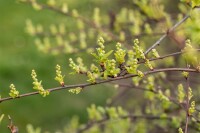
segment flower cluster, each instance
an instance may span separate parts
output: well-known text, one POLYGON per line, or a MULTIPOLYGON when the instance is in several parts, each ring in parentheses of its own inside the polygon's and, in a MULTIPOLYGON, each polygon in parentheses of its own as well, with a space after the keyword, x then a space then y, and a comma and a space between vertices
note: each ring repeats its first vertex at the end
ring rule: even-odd
POLYGON ((100 37, 97 42, 97 43, 99 46, 99 48, 96 48, 97 52, 97 54, 95 53, 91 53, 96 59, 97 62, 102 65, 106 65, 104 63, 107 61, 108 57, 112 54, 113 50, 110 51, 106 53, 104 49, 105 48, 104 43, 105 42, 103 38, 101 37, 100 37))
POLYGON ((115 53, 114 53, 116 61, 120 64, 124 63, 125 61, 126 51, 121 48, 122 47, 120 43, 117 43, 116 45, 116 49, 117 49, 115 53))
POLYGON ((132 62, 128 65, 130 66, 126 67, 126 69, 128 72, 129 73, 134 73, 132 74, 136 73, 136 72, 138 65, 138 60, 136 59, 132 59, 132 62))
POLYGON ((48 95, 49 95, 49 91, 48 90, 44 90, 44 89, 41 83, 42 83, 42 81, 38 81, 36 72, 34 71, 36 70, 32 70, 31 77, 32 75, 33 83, 33 89, 37 90, 39 93, 40 94, 44 97, 48 95))
POLYGON ((152 53, 155 58, 159 58, 160 57, 156 49, 152 49, 152 53))
POLYGON ((92 83, 96 83, 96 80, 94 74, 89 71, 87 73, 88 80, 87 81, 92 83))
POLYGON ((9 94, 12 98, 16 98, 19 97, 19 91, 17 91, 14 85, 15 84, 11 84, 10 86, 10 90, 9 94))
POLYGON ((82 90, 84 88, 78 87, 77 88, 68 90, 70 92, 75 94, 79 94, 82 90))
POLYGON ((141 78, 145 77, 144 76, 144 73, 142 71, 138 70, 137 71, 137 75, 141 78))
POLYGON ((196 110, 195 101, 193 101, 192 100, 191 105, 189 108, 189 115, 192 115, 196 110))
POLYGON ((56 68, 56 75, 55 80, 59 82, 61 86, 64 86, 64 76, 60 73, 62 73, 61 70, 60 64, 59 66, 57 63, 56 68))
POLYGON ((69 65, 75 72, 76 73, 81 74, 86 72, 87 70, 88 69, 84 66, 83 61, 79 56, 76 61, 77 61, 77 65, 76 62, 75 64, 72 58, 69 59, 69 65))
POLYGON ((134 56, 136 57, 134 58, 142 59, 146 59, 145 55, 144 54, 143 50, 139 45, 139 40, 137 39, 134 40, 134 44, 133 48, 135 52, 134 56))
POLYGON ((184 49, 182 50, 183 54, 183 56, 189 65, 191 65, 199 71, 200 71, 200 63, 198 57, 199 59, 197 51, 196 52, 195 48, 193 48, 192 44, 191 46, 191 42, 188 38, 188 40, 186 40, 184 49))
POLYGON ((180 84, 178 86, 178 100, 181 104, 184 100, 185 96, 185 92, 183 88, 183 86, 184 85, 180 84))
POLYGON ((116 68, 116 62, 113 58, 112 60, 107 60, 106 62, 104 74, 104 78, 107 78, 108 76, 111 77, 117 77, 117 75, 120 71, 120 69, 118 68, 116 68))

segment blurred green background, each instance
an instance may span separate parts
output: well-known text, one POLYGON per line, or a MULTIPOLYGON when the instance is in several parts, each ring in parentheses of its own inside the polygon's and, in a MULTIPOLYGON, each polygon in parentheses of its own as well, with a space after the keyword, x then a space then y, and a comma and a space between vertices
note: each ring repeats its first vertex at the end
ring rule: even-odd
MULTIPOLYGON (((38 79, 42 80, 44 88, 50 88, 58 86, 58 82, 54 81, 55 73, 55 65, 59 64, 63 67, 63 72, 66 73, 70 71, 68 65, 68 58, 74 55, 62 55, 55 56, 44 54, 39 52, 33 43, 33 39, 25 33, 25 20, 30 18, 34 22, 44 24, 53 23, 58 14, 48 11, 40 11, 40 12, 33 10, 30 6, 16 2, 15 0, 1 0, 0 3, 0 93, 1 97, 7 97, 9 92, 9 86, 12 82, 21 93, 32 92, 32 87, 31 70, 35 69, 38 75, 38 79)), ((108 89, 107 85, 101 85, 103 86, 92 87, 91 89, 87 89, 78 95, 69 94, 67 90, 51 93, 49 97, 43 98, 40 96, 33 96, 10 101, 7 101, 0 104, 0 114, 6 114, 0 126, 0 132, 9 132, 7 126, 9 123, 7 115, 10 115, 13 120, 15 125, 18 126, 21 133, 26 132, 26 125, 30 123, 35 127, 41 127, 43 131, 49 131, 54 132, 59 129, 62 129, 73 115, 79 115, 81 123, 87 119, 86 107, 94 103, 98 105, 102 105, 105 104, 106 100, 112 93, 112 89, 108 89)), ((79 1, 67 0, 71 8, 77 8, 81 11, 88 11, 93 9, 94 1, 85 0, 79 1)), ((66 75, 66 84, 80 83, 84 82, 81 77, 79 80, 76 75, 74 79, 66 75)))

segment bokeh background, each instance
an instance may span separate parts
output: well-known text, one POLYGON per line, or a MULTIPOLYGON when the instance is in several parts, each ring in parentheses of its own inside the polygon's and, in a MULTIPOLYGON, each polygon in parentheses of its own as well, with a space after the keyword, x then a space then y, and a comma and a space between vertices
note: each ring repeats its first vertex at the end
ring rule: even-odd
MULTIPOLYGON (((60 17, 59 15, 50 11, 41 11, 39 12, 34 10, 29 6, 18 2, 14 0, 1 0, 0 3, 0 93, 1 97, 7 97, 9 92, 9 86, 12 82, 21 93, 24 93, 33 91, 32 87, 31 70, 35 69, 38 75, 38 79, 42 80, 44 88, 50 88, 59 86, 57 82, 54 80, 55 74, 55 65, 59 63, 62 67, 62 70, 65 74, 70 72, 68 65, 68 58, 74 55, 70 55, 60 54, 56 56, 39 52, 33 42, 33 38, 28 35, 25 31, 25 21, 28 19, 32 19, 36 23, 48 24, 54 22, 56 17, 60 17)), ((0 114, 6 114, 0 126, 0 132, 9 132, 7 128, 9 121, 6 115, 10 115, 15 125, 18 126, 21 133, 26 132, 26 125, 30 123, 35 127, 41 127, 43 131, 49 131, 54 132, 57 130, 62 129, 71 118, 75 115, 79 116, 81 122, 85 122, 87 117, 86 108, 94 103, 98 105, 105 105, 106 99, 112 95, 112 89, 109 89, 109 85, 102 85, 100 86, 92 87, 87 89, 78 95, 71 94, 66 90, 52 93, 49 97, 43 98, 40 96, 33 96, 10 101, 7 101, 0 104, 0 114)), ((87 14, 87 11, 93 10, 92 6, 96 3, 89 0, 67 0, 71 8, 76 8, 87 14)), ((66 84, 80 83, 83 82, 82 77, 72 76, 66 76, 66 84)), ((63 20, 69 23, 74 23, 67 20, 63 20)))

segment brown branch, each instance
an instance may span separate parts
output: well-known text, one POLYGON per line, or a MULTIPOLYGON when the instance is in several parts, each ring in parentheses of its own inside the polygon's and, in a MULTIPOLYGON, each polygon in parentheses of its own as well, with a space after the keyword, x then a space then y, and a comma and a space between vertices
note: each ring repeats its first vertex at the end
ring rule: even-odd
POLYGON ((12 120, 10 116, 8 114, 8 118, 10 122, 8 126, 8 130, 9 129, 11 133, 18 133, 19 130, 17 126, 14 125, 12 120))
MULTIPOLYGON (((169 54, 162 56, 161 56, 157 58, 150 58, 149 61, 153 61, 162 59, 174 56, 179 55, 185 53, 182 51, 178 52, 177 52, 169 54)), ((146 61, 142 61, 138 62, 138 64, 146 63, 144 62, 146 61)), ((196 51, 200 51, 200 49, 195 49, 196 51)))
MULTIPOLYGON (((62 87, 57 87, 49 89, 46 89, 50 92, 61 90, 75 88, 79 87, 83 88, 96 85, 106 83, 113 81, 122 80, 122 79, 126 79, 134 77, 136 77, 139 75, 135 74, 129 74, 127 75, 114 78, 112 78, 105 80, 99 81, 95 83, 87 83, 81 84, 69 85, 65 85, 62 87)), ((145 76, 151 74, 162 72, 173 71, 179 71, 194 72, 199 73, 196 69, 182 68, 164 68, 162 69, 155 69, 151 71, 148 71, 144 72, 144 74, 145 76)), ((19 95, 20 96, 15 99, 25 97, 33 95, 36 95, 40 93, 38 92, 29 92, 31 93, 27 93, 19 95)), ((11 97, 5 97, 7 98, 2 98, 0 99, 0 103, 6 101, 13 100, 13 98, 11 97)))
POLYGON ((185 16, 182 20, 177 23, 171 28, 163 35, 150 47, 146 50, 144 54, 146 55, 154 48, 158 45, 160 44, 160 42, 164 40, 168 35, 168 33, 172 32, 173 31, 184 22, 191 16, 189 14, 185 16))

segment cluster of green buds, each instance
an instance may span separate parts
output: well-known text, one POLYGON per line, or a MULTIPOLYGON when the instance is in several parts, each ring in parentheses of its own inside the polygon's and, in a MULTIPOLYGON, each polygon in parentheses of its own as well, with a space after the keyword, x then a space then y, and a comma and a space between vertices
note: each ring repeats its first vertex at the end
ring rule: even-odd
POLYGON ((160 100, 169 101, 169 98, 165 95, 163 93, 160 89, 158 92, 158 95, 157 95, 160 100))
POLYGON ((63 3, 62 6, 61 11, 62 9, 62 12, 66 14, 66 12, 67 14, 69 10, 68 7, 67 3, 63 3))
POLYGON ((154 69, 152 65, 148 59, 145 59, 145 65, 151 70, 153 70, 154 69))
POLYGON ((196 109, 195 102, 196 101, 192 101, 191 104, 191 106, 189 108, 189 115, 191 115, 196 111, 195 107, 196 109))
POLYGON ((97 27, 100 27, 101 22, 100 19, 101 21, 100 14, 100 9, 96 7, 94 10, 93 19, 94 19, 94 23, 95 23, 97 27))
POLYGON ((152 49, 152 53, 155 58, 159 58, 160 56, 157 51, 156 49, 152 49))
POLYGON ((99 68, 93 64, 91 64, 90 71, 91 69, 92 73, 96 74, 100 74, 99 68))
POLYGON ((183 77, 187 79, 189 74, 188 72, 184 71, 183 70, 182 75, 185 76, 183 77))
POLYGON ((181 127, 180 129, 179 127, 178 132, 179 133, 184 133, 181 127))
POLYGON ((150 90, 154 90, 155 86, 154 80, 155 82, 155 77, 153 76, 148 76, 147 79, 147 84, 145 88, 148 88, 150 90))
POLYGON ((134 44, 133 48, 135 52, 135 56, 134 54, 135 58, 142 59, 146 59, 143 49, 139 46, 139 40, 137 39, 134 40, 134 44))
POLYGON ((54 0, 48 0, 47 3, 47 5, 52 6, 52 7, 56 5, 56 1, 54 0))
POLYGON ((14 85, 15 84, 11 84, 10 86, 10 90, 9 94, 12 98, 16 98, 19 97, 19 91, 17 91, 14 85))
POLYGON ((122 47, 120 43, 117 43, 116 45, 116 49, 117 49, 115 53, 114 53, 116 61, 120 64, 123 64, 125 61, 126 51, 121 48, 122 47))
POLYGON ((87 81, 91 83, 96 83, 96 79, 100 76, 100 72, 98 67, 93 64, 91 64, 90 70, 92 71, 88 71, 87 74, 88 80, 87 81))
POLYGON ((76 18, 79 17, 79 14, 77 10, 75 9, 73 9, 72 12, 72 16, 76 18))
MULTIPOLYGON (((145 65, 151 70, 153 70, 153 67, 149 60, 146 58, 143 50, 139 45, 139 41, 140 40, 136 39, 135 38, 134 43, 133 49, 135 53, 134 54, 134 58, 138 59, 142 59, 145 60, 145 65)), ((154 50, 154 54, 157 56, 159 56, 158 53, 155 52, 155 48, 154 50)))
POLYGON ((61 86, 64 86, 64 76, 62 74, 60 65, 57 64, 56 67, 56 75, 55 80, 59 82, 61 86))
POLYGON ((44 90, 44 89, 41 83, 42 83, 42 81, 38 81, 36 72, 34 71, 36 70, 32 70, 31 77, 32 75, 33 83, 33 89, 37 90, 39 93, 40 94, 44 97, 48 95, 49 95, 49 91, 48 90, 44 90))
MULTIPOLYGON (((200 5, 200 1, 198 0, 191 0, 191 4, 192 8, 199 7, 200 5)), ((183 0, 184 2, 188 2, 189 1, 183 0)))
POLYGON ((138 66, 138 60, 137 59, 133 59, 133 57, 131 62, 130 62, 128 67, 126 67, 127 72, 133 74, 135 74, 137 70, 138 66))
POLYGON ((137 71, 137 75, 141 78, 145 77, 144 76, 144 73, 142 71, 138 70, 137 71))
MULTIPOLYGON (((127 111, 123 110, 123 108, 119 106, 120 107, 105 107, 105 108, 100 106, 96 107, 93 103, 91 106, 92 107, 87 108, 87 110, 89 117, 90 120, 100 120, 104 117, 106 116, 104 115, 108 115, 110 119, 116 119, 122 116, 126 116, 128 114, 127 111)), ((130 121, 125 121, 128 122, 130 121)))
POLYGON ((192 45, 191 46, 191 42, 188 38, 188 40, 186 40, 184 49, 182 50, 183 54, 183 56, 187 62, 187 63, 192 65, 194 67, 199 71, 200 71, 200 62, 198 60, 198 54, 196 50, 195 51, 195 47, 194 49, 192 45))
POLYGON ((97 52, 97 54, 95 53, 91 53, 96 59, 97 63, 98 63, 103 66, 106 64, 104 64, 107 60, 109 55, 110 56, 112 54, 113 50, 110 51, 106 53, 104 49, 105 48, 104 43, 105 42, 103 38, 101 37, 97 40, 97 44, 99 45, 99 48, 96 48, 97 52))
POLYGON ((87 73, 88 80, 87 81, 94 84, 95 82, 96 84, 96 79, 94 75, 94 74, 89 71, 87 73))
POLYGON ((90 120, 101 120, 102 118, 102 114, 106 112, 105 111, 104 108, 99 108, 95 106, 97 105, 93 104, 92 103, 91 107, 87 108, 88 115, 90 120))
POLYGON ((77 58, 77 64, 75 63, 74 62, 71 57, 69 60, 69 65, 75 72, 76 73, 81 74, 86 72, 87 70, 87 69, 84 65, 82 60, 79 56, 79 58, 77 58))
POLYGON ((78 88, 67 90, 70 92, 74 94, 79 94, 82 90, 84 88, 80 87, 76 87, 78 88))
POLYGON ((134 54, 133 50, 129 50, 128 53, 128 59, 126 63, 128 65, 125 67, 128 73, 135 74, 137 69, 139 65, 138 64, 138 60, 134 58, 134 54))
POLYGON ((27 19, 26 22, 26 32, 33 36, 34 35, 37 33, 36 27, 35 27, 30 19, 27 19))
POLYGON ((111 77, 117 77, 117 75, 120 71, 120 69, 118 68, 116 68, 116 62, 113 58, 112 60, 107 60, 106 63, 105 67, 104 76, 105 80, 108 76, 111 77))
POLYGON ((188 94, 189 92, 188 97, 190 101, 193 96, 192 92, 192 88, 190 87, 189 86, 189 90, 188 94))
POLYGON ((185 92, 182 84, 179 84, 178 87, 178 100, 181 104, 184 100, 185 96, 185 92))
POLYGON ((37 10, 41 10, 43 7, 36 1, 38 0, 27 0, 24 2, 31 2, 31 6, 32 4, 33 9, 37 10))

